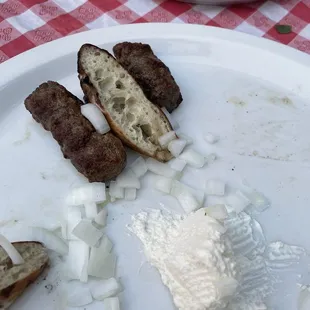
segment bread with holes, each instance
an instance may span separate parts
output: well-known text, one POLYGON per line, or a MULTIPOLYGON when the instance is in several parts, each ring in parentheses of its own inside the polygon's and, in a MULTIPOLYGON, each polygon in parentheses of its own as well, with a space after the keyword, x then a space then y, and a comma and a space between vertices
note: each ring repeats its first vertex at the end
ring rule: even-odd
POLYGON ((12 265, 12 261, 2 247, 0 247, 0 309, 7 309, 25 290, 29 285, 35 281, 42 272, 48 265, 49 259, 46 249, 41 243, 35 242, 14 242, 13 245, 25 260, 24 264, 18 265, 12 265))
POLYGON ((112 55, 105 50, 90 44, 84 44, 80 49, 78 53, 78 72, 81 85, 84 93, 90 102, 96 104, 104 114, 115 134, 128 146, 141 154, 151 157, 164 162, 169 160, 173 157, 168 150, 161 147, 158 141, 159 137, 172 130, 171 125, 161 109, 147 99, 140 87, 134 79, 115 59, 112 55))

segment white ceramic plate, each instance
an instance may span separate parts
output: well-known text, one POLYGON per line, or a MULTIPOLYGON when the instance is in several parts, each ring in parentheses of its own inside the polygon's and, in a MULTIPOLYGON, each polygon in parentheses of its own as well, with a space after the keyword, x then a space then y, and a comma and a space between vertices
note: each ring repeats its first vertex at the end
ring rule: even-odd
MULTIPOLYGON (((140 41, 151 44, 156 54, 168 65, 182 90, 184 101, 174 113, 183 131, 194 138, 194 145, 197 150, 207 153, 217 152, 221 160, 201 170, 187 169, 183 178, 184 182, 201 188, 204 179, 216 177, 226 180, 233 186, 240 186, 241 179, 246 179, 251 185, 271 199, 273 207, 259 216, 268 241, 280 240, 310 249, 309 226, 310 210, 309 206, 310 162, 310 89, 309 85, 310 67, 310 57, 297 51, 270 41, 231 31, 201 26, 168 24, 142 24, 90 31, 55 41, 29 51, 1 65, 0 86, 0 142, 1 158, 0 162, 1 232, 5 233, 12 239, 23 239, 21 228, 24 223, 49 225, 59 218, 63 205, 62 199, 68 189, 85 181, 63 157, 57 144, 32 118, 23 105, 23 99, 41 83, 48 80, 56 80, 82 99, 76 71, 76 53, 83 43, 89 42, 110 50, 114 44, 120 41, 140 41), (202 134, 209 131, 221 136, 219 143, 211 147, 204 142, 202 134)), ((123 310, 143 310, 174 309, 168 290, 162 285, 158 274, 145 263, 141 245, 127 230, 131 215, 143 209, 166 207, 180 212, 177 202, 152 190, 149 175, 136 201, 128 203, 121 201, 109 207, 109 217, 108 234, 114 242, 118 258, 118 273, 125 289, 122 295, 123 310)), ((56 267, 52 267, 48 277, 33 285, 15 304, 11 309, 59 309, 61 276, 56 267)), ((288 310, 295 309, 297 287, 295 279, 277 301, 274 309, 288 310)), ((86 309, 102 309, 99 304, 94 304, 86 309)), ((136 155, 132 153, 129 157, 129 163, 136 155)), ((300 282, 310 280, 303 277, 300 282)))

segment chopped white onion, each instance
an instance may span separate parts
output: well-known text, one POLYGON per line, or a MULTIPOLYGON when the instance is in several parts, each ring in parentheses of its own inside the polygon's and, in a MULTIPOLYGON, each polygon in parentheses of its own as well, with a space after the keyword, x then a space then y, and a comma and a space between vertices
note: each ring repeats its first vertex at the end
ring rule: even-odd
POLYGON ((66 199, 67 205, 72 206, 78 206, 83 205, 86 203, 92 202, 101 203, 105 201, 106 199, 106 191, 105 184, 103 183, 95 182, 93 183, 89 183, 77 188, 73 189, 69 194, 66 199))
POLYGON ((97 281, 91 288, 91 293, 94 299, 97 300, 103 300, 106 298, 116 295, 120 290, 120 286, 115 278, 111 278, 106 280, 97 281))
POLYGON ((181 181, 174 180, 173 182, 172 189, 175 190, 181 190, 188 191, 194 195, 200 205, 200 207, 203 203, 205 198, 205 194, 204 191, 197 189, 191 187, 185 184, 180 182, 181 181))
POLYGON ((232 208, 234 212, 239 213, 244 210, 247 206, 249 206, 251 202, 242 192, 238 190, 236 193, 228 195, 226 198, 227 205, 231 208, 232 208))
POLYGON ((178 139, 171 141, 168 145, 168 149, 170 152, 174 157, 178 157, 181 154, 187 143, 186 141, 187 140, 178 139))
POLYGON ((300 289, 300 291, 298 299, 298 310, 309 310, 310 308, 310 290, 309 286, 301 286, 300 289))
POLYGON ((103 208, 96 216, 94 220, 95 222, 96 223, 102 226, 105 226, 106 224, 106 223, 108 212, 106 208, 103 208))
POLYGON ((86 218, 90 219, 94 219, 98 213, 97 204, 94 202, 88 202, 90 203, 86 203, 84 204, 85 210, 85 212, 86 218))
POLYGON ((106 298, 103 303, 104 307, 104 310, 120 310, 120 306, 119 299, 118 297, 109 297, 111 298, 106 298))
POLYGON ((177 133, 177 135, 179 138, 180 139, 184 140, 188 143, 186 144, 189 145, 193 143, 193 139, 190 137, 182 133, 177 133))
POLYGON ((179 124, 171 114, 172 113, 169 113, 167 109, 164 107, 161 108, 163 112, 167 118, 171 125, 174 130, 178 129, 180 127, 179 124))
POLYGON ((190 165, 196 168, 201 168, 203 167, 205 163, 205 159, 204 156, 197 152, 191 149, 187 149, 178 157, 183 160, 184 160, 190 165))
POLYGON ((118 182, 112 181, 111 180, 109 187, 109 193, 110 197, 111 197, 115 198, 120 199, 124 198, 124 188, 119 186, 118 182))
POLYGON ((174 131, 171 131, 164 134, 165 135, 160 136, 158 140, 160 145, 162 146, 160 147, 166 148, 170 142, 176 139, 177 139, 177 137, 174 131))
POLYGON ((15 265, 19 265, 24 263, 24 259, 12 244, 9 240, 7 240, 4 236, 0 234, 0 245, 10 258, 14 266, 15 265))
POLYGON ((183 160, 178 158, 175 158, 169 161, 169 163, 170 167, 175 170, 179 172, 182 172, 184 169, 187 163, 187 162, 183 160))
POLYGON ((69 241, 69 250, 68 255, 66 259, 66 268, 67 276, 69 279, 82 280, 87 281, 87 273, 85 276, 85 270, 87 271, 88 270, 89 260, 89 249, 90 249, 88 245, 82 241, 69 241))
POLYGON ((225 189, 226 185, 223 181, 217 180, 208 180, 205 186, 207 195, 223 196, 225 193, 225 189))
POLYGON ((164 177, 162 176, 158 176, 156 179, 155 184, 155 188, 160 191, 168 194, 170 193, 172 186, 173 179, 164 177))
POLYGON ((205 159, 206 159, 206 163, 209 164, 213 163, 217 158, 217 155, 214 153, 210 153, 212 154, 207 155, 205 159))
POLYGON ((103 236, 100 243, 98 247, 92 247, 90 253, 90 257, 88 267, 88 274, 97 277, 102 277, 102 269, 104 272, 103 276, 104 275, 106 274, 104 267, 102 267, 105 262, 105 258, 109 256, 113 245, 112 243, 107 236, 103 236))
POLYGON ((91 221, 86 219, 84 219, 79 222, 77 226, 73 229, 72 234, 90 246, 95 246, 103 235, 103 232, 98 229, 92 225, 91 221))
POLYGON ((182 207, 186 213, 189 213, 194 211, 200 208, 201 207, 204 200, 204 195, 203 191, 197 190, 190 187, 178 181, 174 180, 172 184, 171 193, 172 196, 176 197, 182 207))
POLYGON ((178 171, 177 171, 173 169, 168 165, 164 163, 159 162, 152 158, 148 158, 146 161, 147 166, 150 171, 156 174, 164 176, 168 178, 175 178, 179 175, 178 171))
POLYGON ((130 168, 136 176, 136 177, 140 178, 140 177, 144 176, 147 171, 147 167, 144 158, 143 159, 140 155, 131 165, 130 168))
POLYGON ((64 240, 59 237, 54 233, 43 228, 36 227, 32 227, 31 232, 32 236, 32 240, 35 241, 41 242, 45 247, 58 253, 61 255, 66 255, 68 252, 68 246, 64 240))
POLYGON ((116 261, 116 257, 114 253, 110 253, 105 257, 101 257, 95 266, 90 260, 89 265, 88 274, 95 277, 107 279, 115 276, 116 261))
POLYGON ((135 200, 136 198, 136 192, 137 192, 136 188, 125 188, 125 195, 124 199, 130 201, 135 200))
POLYGON ((268 198, 267 198, 261 193, 255 190, 250 191, 252 192, 246 194, 246 195, 250 200, 253 208, 255 212, 260 213, 264 211, 269 208, 270 208, 271 204, 268 198))
POLYGON ((81 220, 82 219, 82 215, 81 210, 77 207, 68 207, 67 212, 67 231, 66 236, 67 234, 67 239, 72 240, 76 240, 76 238, 72 233, 73 230, 76 226, 81 220))
POLYGON ((212 144, 216 143, 217 141, 218 143, 219 138, 218 136, 211 133, 208 133, 204 135, 204 139, 207 143, 212 144))
POLYGON ((110 127, 105 117, 98 107, 94 104, 86 104, 81 106, 81 114, 86 118, 87 118, 96 130, 98 132, 101 134, 104 134, 110 131, 110 127))
POLYGON ((61 224, 61 236, 64 240, 68 240, 68 225, 67 221, 63 220, 61 224))
POLYGON ((220 221, 224 220, 228 217, 228 213, 226 208, 224 204, 215 204, 217 205, 212 205, 205 208, 206 213, 210 216, 216 219, 216 220, 220 220, 220 221))
POLYGON ((82 264, 82 269, 81 273, 80 278, 79 280, 84 283, 87 283, 88 279, 88 269, 89 261, 90 247, 85 244, 85 249, 84 256, 82 256, 82 257, 84 261, 83 266, 82 264))
POLYGON ((131 169, 125 169, 116 179, 117 184, 119 187, 126 188, 134 188, 139 189, 141 186, 139 179, 137 177, 131 169))
POLYGON ((89 288, 85 287, 81 287, 79 288, 69 292, 71 293, 69 295, 68 293, 67 302, 67 306, 72 307, 82 307, 92 303, 93 299, 89 288))

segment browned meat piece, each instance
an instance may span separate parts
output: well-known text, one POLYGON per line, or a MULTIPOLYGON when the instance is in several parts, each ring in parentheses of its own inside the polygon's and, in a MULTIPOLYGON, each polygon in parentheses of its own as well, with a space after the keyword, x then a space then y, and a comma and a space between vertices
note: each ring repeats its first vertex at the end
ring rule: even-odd
POLYGON ((103 135, 97 133, 90 122, 81 114, 80 109, 81 101, 62 86, 55 82, 50 81, 40 85, 33 93, 26 98, 25 103, 26 108, 37 122, 41 123, 44 128, 50 131, 59 144, 65 157, 69 158, 78 171, 88 178, 92 182, 98 181, 99 182, 110 180, 117 176, 124 168, 126 161, 126 152, 120 140, 111 133, 103 135))
POLYGON ((113 51, 118 62, 130 73, 140 86, 148 99, 155 104, 161 107, 165 107, 170 112, 177 108, 182 101, 182 96, 179 87, 176 83, 168 67, 159 59, 154 54, 151 48, 148 44, 124 42, 114 46, 113 51))

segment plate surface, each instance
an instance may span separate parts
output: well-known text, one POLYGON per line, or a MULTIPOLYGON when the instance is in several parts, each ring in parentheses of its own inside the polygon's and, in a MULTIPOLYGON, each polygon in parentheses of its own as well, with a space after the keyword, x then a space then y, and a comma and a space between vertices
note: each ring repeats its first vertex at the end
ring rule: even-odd
MULTIPOLYGON (((194 148, 204 153, 216 152, 221 158, 212 165, 199 170, 186 168, 182 181, 198 188, 203 188, 203 180, 216 177, 227 181, 229 185, 239 187, 244 178, 254 188, 264 193, 272 202, 272 208, 262 214, 258 218, 264 229, 268 241, 280 240, 290 244, 301 245, 310 251, 309 225, 310 143, 310 89, 309 85, 310 67, 310 56, 270 41, 231 31, 194 25, 156 24, 140 24, 90 31, 55 41, 29 51, 1 65, 0 86, 0 142, 1 156, 0 167, 1 175, 0 184, 1 206, 0 230, 13 240, 23 239, 22 228, 25 224, 50 226, 62 215, 63 197, 69 189, 85 181, 62 155, 58 146, 49 133, 35 123, 23 105, 23 99, 45 80, 56 80, 82 99, 76 71, 76 53, 83 43, 89 42, 110 50, 114 44, 120 41, 136 41, 150 43, 156 54, 168 65, 182 90, 184 101, 174 113, 183 132, 194 138, 194 148), (213 146, 207 145, 202 138, 207 131, 220 135, 220 141, 213 146)), ((147 176, 135 202, 120 201, 109 206, 109 222, 107 233, 113 241, 118 258, 118 273, 125 289, 122 295, 123 310, 140 310, 174 309, 168 290, 162 285, 158 274, 146 264, 141 245, 136 238, 130 235, 126 225, 130 223, 131 215, 148 208, 169 208, 177 212, 181 211, 176 201, 153 190, 151 176, 147 176)), ((61 278, 56 264, 45 279, 35 284, 15 304, 11 309, 59 309, 61 278)), ((296 308, 296 278, 275 303, 274 309, 289 310, 296 308)), ((86 309, 101 309, 101 305, 95 303, 86 309)), ((135 158, 136 154, 130 153, 129 163, 135 158)))

